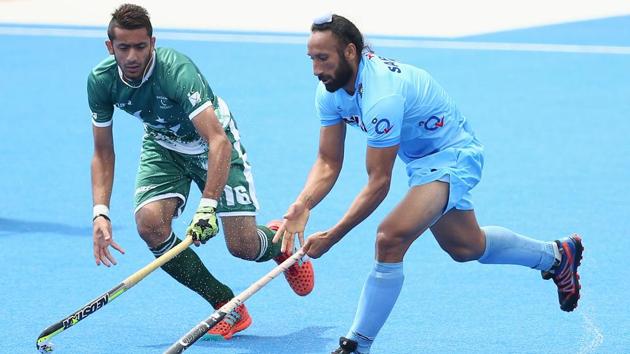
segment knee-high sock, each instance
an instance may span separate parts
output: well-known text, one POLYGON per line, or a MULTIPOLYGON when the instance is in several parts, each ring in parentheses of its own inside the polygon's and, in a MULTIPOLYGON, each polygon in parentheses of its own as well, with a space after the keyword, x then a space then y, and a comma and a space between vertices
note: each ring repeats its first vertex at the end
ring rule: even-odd
MULTIPOLYGON (((207 301, 216 309, 219 305, 228 301, 234 297, 232 290, 212 276, 199 257, 191 248, 188 248, 160 267, 172 277, 185 286, 201 295, 207 301)), ((156 258, 165 253, 181 242, 172 232, 168 239, 156 248, 150 248, 156 258)))
POLYGON ((554 242, 545 242, 536 240, 516 233, 506 228, 497 226, 486 226, 482 228, 486 237, 486 246, 484 254, 480 257, 478 261, 485 264, 506 264, 521 265, 544 271, 549 270, 559 256, 557 248, 554 242))
POLYGON ((266 226, 258 225, 257 229, 257 233, 260 240, 260 250, 259 254, 255 260, 257 262, 264 262, 276 257, 280 254, 281 242, 275 243, 272 242, 275 232, 271 230, 266 226))
POLYGON ((347 337, 358 342, 358 351, 361 353, 369 353, 370 347, 377 334, 387 319, 396 302, 404 281, 403 267, 403 263, 384 263, 376 262, 375 266, 369 275, 366 281, 362 291, 354 321, 347 337))

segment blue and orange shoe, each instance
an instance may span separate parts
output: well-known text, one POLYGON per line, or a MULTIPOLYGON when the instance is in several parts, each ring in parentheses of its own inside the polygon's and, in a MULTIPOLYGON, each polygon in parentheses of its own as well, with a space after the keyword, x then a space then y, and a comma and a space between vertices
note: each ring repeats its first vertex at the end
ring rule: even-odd
MULTIPOLYGON (((292 289, 295 293, 301 296, 305 296, 312 292, 314 285, 314 269, 310 260, 304 261, 300 260, 284 272, 284 276, 292 289)), ((280 220, 274 220, 269 222, 266 226, 274 232, 278 230, 282 223, 280 220)), ((282 263, 285 260, 291 256, 287 253, 281 253, 273 259, 278 264, 282 263)))
POLYGON ((581 237, 574 233, 572 236, 559 240, 555 241, 561 256, 560 260, 548 271, 541 271, 543 279, 552 279, 558 288, 558 295, 561 310, 568 312, 573 311, 577 306, 580 295, 581 286, 579 282, 580 277, 577 271, 582 259, 583 248, 581 237))
MULTIPOLYGON (((249 314, 244 304, 241 304, 234 310, 227 314, 219 323, 209 330, 203 337, 204 340, 228 340, 232 338, 235 333, 242 331, 249 327, 252 323, 252 319, 249 314)), ((220 304, 216 306, 219 308, 225 304, 220 304)))

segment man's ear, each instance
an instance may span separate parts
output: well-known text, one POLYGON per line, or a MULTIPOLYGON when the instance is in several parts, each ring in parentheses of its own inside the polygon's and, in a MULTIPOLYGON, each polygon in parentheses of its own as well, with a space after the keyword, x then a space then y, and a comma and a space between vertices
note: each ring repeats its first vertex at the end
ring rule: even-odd
POLYGON ((348 62, 354 63, 356 60, 358 54, 357 53, 357 49, 354 43, 349 43, 346 47, 344 52, 345 58, 348 62))
POLYGON ((105 43, 106 46, 109 53, 109 54, 114 55, 114 50, 112 41, 108 40, 106 40, 105 43))

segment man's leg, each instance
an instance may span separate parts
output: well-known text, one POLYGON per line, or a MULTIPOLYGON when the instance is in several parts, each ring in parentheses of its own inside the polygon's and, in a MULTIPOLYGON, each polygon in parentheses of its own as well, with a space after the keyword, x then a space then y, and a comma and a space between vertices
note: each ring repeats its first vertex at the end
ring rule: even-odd
POLYGON ((462 210, 452 209, 443 216, 436 224, 431 227, 431 231, 442 248, 455 260, 461 262, 475 260, 487 264, 508 264, 521 265, 541 270, 549 270, 559 255, 552 242, 544 242, 520 235, 504 227, 491 226, 480 228, 478 224, 473 210, 462 210))
MULTIPOLYGON (((253 260, 257 262, 264 262, 272 259, 278 264, 285 260, 289 256, 280 252, 281 244, 272 242, 273 237, 280 223, 271 221, 267 226, 260 225, 256 225, 256 220, 254 216, 224 216, 221 217, 227 247, 231 254, 237 257, 247 260, 253 260)), ((297 263, 288 269, 284 274, 290 286, 298 295, 303 296, 308 294, 313 290, 314 284, 314 273, 311 261, 297 263)))
MULTIPOLYGON (((403 268, 403 258, 410 245, 440 216, 448 197, 448 184, 441 182, 434 182, 411 188, 405 197, 380 225, 378 230, 376 242, 376 262, 366 281, 362 291, 354 321, 346 337, 341 339, 341 342, 357 342, 356 352, 361 354, 368 353, 373 341, 388 317, 395 304, 402 287, 404 279, 403 268)), ((344 353, 343 345, 335 352, 344 353)))
POLYGON ((242 259, 263 262, 272 259, 280 254, 280 246, 271 242, 273 236, 273 232, 265 226, 257 225, 255 216, 230 216, 222 215, 221 219, 227 248, 232 255, 242 259))
POLYGON ((525 266, 543 271, 543 277, 547 279, 553 278, 558 287, 559 302, 563 311, 572 311, 577 305, 580 287, 577 269, 580 263, 583 248, 580 237, 575 235, 568 238, 551 242, 545 242, 521 235, 503 227, 493 226, 479 227, 473 210, 460 210, 452 209, 441 218, 431 229, 440 246, 456 260, 461 262, 475 260, 485 264, 508 264, 525 266))
MULTIPOLYGON (((213 277, 197 255, 192 249, 188 248, 161 267, 165 271, 172 277, 185 286, 196 292, 209 302, 215 309, 220 304, 229 301, 234 295, 231 289, 213 277)), ((136 221, 138 232, 155 256, 157 258, 181 242, 172 231, 171 224, 174 212, 181 201, 176 198, 169 198, 155 201, 142 206, 136 213, 136 221)))

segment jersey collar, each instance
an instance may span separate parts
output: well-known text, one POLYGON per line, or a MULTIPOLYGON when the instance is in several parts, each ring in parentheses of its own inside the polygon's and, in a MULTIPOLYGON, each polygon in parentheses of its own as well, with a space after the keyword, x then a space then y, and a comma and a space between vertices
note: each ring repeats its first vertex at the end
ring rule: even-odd
POLYGON ((361 97, 362 95, 363 90, 362 79, 362 74, 364 66, 364 56, 361 56, 361 57, 357 70, 357 76, 355 80, 354 91, 354 95, 360 94, 361 97))

